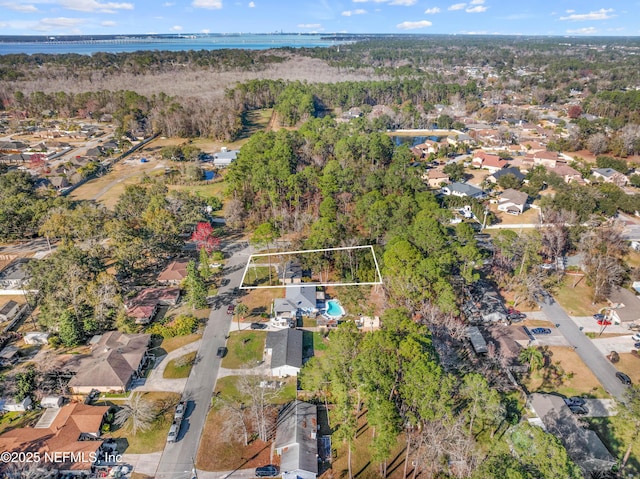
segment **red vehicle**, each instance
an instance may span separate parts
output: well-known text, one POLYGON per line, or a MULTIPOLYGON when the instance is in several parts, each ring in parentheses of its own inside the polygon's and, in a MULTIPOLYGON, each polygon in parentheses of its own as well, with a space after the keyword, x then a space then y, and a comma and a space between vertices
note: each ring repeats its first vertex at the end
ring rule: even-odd
POLYGON ((507 309, 507 313, 510 314, 516 314, 518 315, 522 313, 520 311, 513 308, 514 307, 510 307, 507 309))
POLYGON ((597 324, 603 326, 607 326, 612 324, 613 323, 609 320, 605 319, 599 319, 598 321, 597 319, 597 324))

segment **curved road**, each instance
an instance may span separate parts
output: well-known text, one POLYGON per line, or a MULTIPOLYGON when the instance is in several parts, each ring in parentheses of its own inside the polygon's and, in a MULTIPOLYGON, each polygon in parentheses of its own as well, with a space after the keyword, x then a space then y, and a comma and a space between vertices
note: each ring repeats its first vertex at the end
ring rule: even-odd
POLYGON ((167 443, 163 453, 155 477, 159 479, 186 479, 192 477, 191 471, 198 449, 210 404, 221 361, 216 355, 218 347, 224 346, 230 329, 232 317, 226 313, 226 306, 233 301, 233 288, 240 284, 243 269, 248 259, 249 247, 244 243, 229 243, 223 250, 232 255, 225 265, 225 277, 230 280, 228 285, 219 289, 206 326, 196 360, 186 384, 182 399, 189 401, 179 434, 177 443, 167 443))
POLYGON ((603 355, 591 340, 580 330, 578 326, 567 314, 564 310, 556 301, 551 299, 544 302, 539 303, 548 319, 555 324, 559 325, 558 329, 572 346, 574 347, 576 352, 600 382, 606 391, 610 394, 617 400, 622 402, 624 399, 624 393, 627 387, 624 385, 615 377, 616 369, 603 355))

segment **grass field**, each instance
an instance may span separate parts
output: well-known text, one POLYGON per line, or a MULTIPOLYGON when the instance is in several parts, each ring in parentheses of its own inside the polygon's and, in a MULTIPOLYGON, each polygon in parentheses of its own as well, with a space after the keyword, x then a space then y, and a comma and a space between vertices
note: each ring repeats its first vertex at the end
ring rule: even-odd
POLYGON ((241 298, 241 302, 245 304, 249 309, 249 315, 244 319, 251 320, 256 319, 263 313, 269 313, 274 299, 284 297, 285 288, 273 288, 271 289, 254 289, 245 291, 245 295, 241 298))
POLYGON ((616 369, 625 373, 629 376, 634 384, 640 384, 640 358, 635 356, 630 353, 620 353, 619 356, 620 358, 619 362, 615 364, 616 369))
POLYGON ((180 398, 180 394, 164 392, 149 392, 143 394, 145 399, 152 403, 155 410, 158 416, 149 429, 145 431, 139 431, 134 435, 129 432, 126 427, 121 428, 108 434, 107 437, 122 438, 128 440, 128 446, 125 452, 131 454, 144 454, 163 450, 166 443, 167 434, 173 418, 174 408, 180 398))
POLYGON ((529 378, 525 381, 525 385, 529 392, 556 392, 566 396, 581 395, 587 395, 598 398, 608 398, 609 396, 603 389, 598 380, 584 363, 575 351, 568 347, 554 346, 547 349, 550 354, 548 364, 540 370, 532 372, 529 378))
POLYGON ((202 335, 200 334, 190 334, 190 335, 168 338, 163 340, 160 346, 162 349, 168 353, 177 349, 185 345, 201 339, 202 335))
POLYGON ((495 214, 498 219, 498 223, 511 225, 512 224, 537 224, 539 221, 539 211, 535 209, 530 208, 526 210, 520 215, 513 215, 497 210, 497 205, 491 205, 490 210, 495 214))
POLYGON ((36 409, 22 413, 23 412, 5 412, 0 418, 0 434, 11 429, 26 427, 31 427, 36 424, 42 414, 42 410, 37 409, 36 409))
POLYGON ((230 369, 240 369, 244 367, 252 367, 262 360, 265 342, 267 333, 264 331, 240 331, 238 332, 232 332, 227 343, 228 352, 226 356, 222 361, 222 367, 230 369))
POLYGON ((197 353, 196 350, 183 356, 169 361, 163 373, 163 377, 167 379, 173 379, 188 378, 197 353), (177 365, 180 363, 185 363, 183 364, 177 365))
POLYGON ((560 287, 553 292, 554 298, 570 316, 589 316, 598 312, 603 307, 607 305, 604 303, 599 303, 593 304, 593 289, 587 285, 584 279, 578 282, 574 288, 573 285, 577 278, 573 276, 566 276, 560 287))

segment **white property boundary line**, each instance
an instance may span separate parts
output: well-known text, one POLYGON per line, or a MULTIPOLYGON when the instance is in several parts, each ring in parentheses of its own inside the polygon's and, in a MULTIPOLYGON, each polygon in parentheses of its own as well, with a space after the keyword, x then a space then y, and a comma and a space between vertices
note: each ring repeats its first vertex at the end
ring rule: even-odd
POLYGON ((239 288, 244 290, 257 289, 270 289, 295 286, 303 286, 307 285, 312 286, 348 286, 371 285, 378 285, 383 283, 376 255, 372 245, 365 245, 363 246, 358 246, 316 249, 282 252, 254 254, 250 255, 244 270, 239 288), (369 249, 373 257, 378 281, 370 282, 338 283, 317 283, 313 282, 307 283, 287 284, 272 286, 243 286, 245 278, 252 260, 255 257, 262 257, 301 254, 319 252, 353 250, 356 249, 369 249))

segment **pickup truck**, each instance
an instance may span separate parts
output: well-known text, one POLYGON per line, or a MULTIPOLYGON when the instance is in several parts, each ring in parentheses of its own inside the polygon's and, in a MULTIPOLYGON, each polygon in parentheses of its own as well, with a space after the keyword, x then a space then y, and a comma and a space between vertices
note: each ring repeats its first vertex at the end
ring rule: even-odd
POLYGON ((177 440, 180 429, 181 424, 180 420, 174 420, 171 426, 168 434, 167 441, 169 443, 175 443, 177 440))

